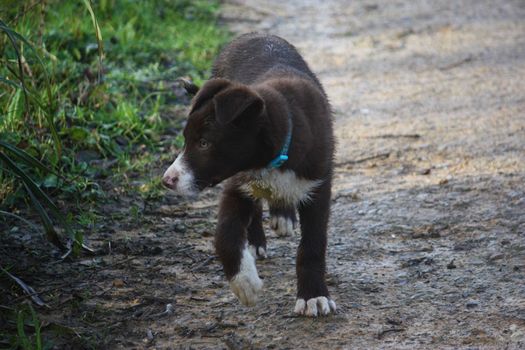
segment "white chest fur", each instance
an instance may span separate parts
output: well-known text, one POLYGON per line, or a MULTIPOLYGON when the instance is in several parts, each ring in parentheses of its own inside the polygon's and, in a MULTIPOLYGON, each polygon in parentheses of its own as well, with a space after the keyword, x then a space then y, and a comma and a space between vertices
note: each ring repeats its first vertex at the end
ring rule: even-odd
POLYGON ((322 180, 309 180, 297 177, 294 171, 288 170, 283 171, 275 169, 264 169, 260 170, 244 173, 242 177, 242 184, 240 187, 243 192, 252 197, 259 198, 263 198, 271 202, 280 202, 285 204, 296 205, 301 202, 309 200, 314 189, 322 183, 322 180))

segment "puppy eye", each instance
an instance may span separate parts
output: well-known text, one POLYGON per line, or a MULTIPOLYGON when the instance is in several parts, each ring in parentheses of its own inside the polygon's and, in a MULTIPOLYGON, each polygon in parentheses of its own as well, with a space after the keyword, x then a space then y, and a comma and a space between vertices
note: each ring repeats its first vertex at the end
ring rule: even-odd
POLYGON ((209 143, 206 139, 202 138, 199 141, 199 148, 205 150, 203 149, 207 149, 209 147, 209 143))

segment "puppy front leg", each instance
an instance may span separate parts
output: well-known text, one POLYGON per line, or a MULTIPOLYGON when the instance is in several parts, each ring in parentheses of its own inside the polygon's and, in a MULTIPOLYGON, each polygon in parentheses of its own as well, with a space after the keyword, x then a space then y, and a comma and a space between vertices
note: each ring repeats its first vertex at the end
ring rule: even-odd
POLYGON ((325 281, 325 256, 327 241, 327 227, 329 215, 330 203, 330 179, 327 179, 321 186, 316 189, 311 201, 304 202, 299 205, 299 212, 301 227, 301 240, 298 249, 296 267, 298 288, 297 293, 297 299, 294 311, 299 314, 310 316, 326 315, 336 310, 336 306, 334 301, 330 299, 329 293, 325 281))
POLYGON ((248 248, 246 236, 248 227, 256 210, 256 203, 252 200, 243 196, 236 187, 226 185, 219 207, 218 225, 215 237, 215 244, 216 252, 223 265, 224 271, 229 282, 232 291, 243 304, 251 306, 255 304, 263 284, 257 273, 254 256, 250 252, 248 248))

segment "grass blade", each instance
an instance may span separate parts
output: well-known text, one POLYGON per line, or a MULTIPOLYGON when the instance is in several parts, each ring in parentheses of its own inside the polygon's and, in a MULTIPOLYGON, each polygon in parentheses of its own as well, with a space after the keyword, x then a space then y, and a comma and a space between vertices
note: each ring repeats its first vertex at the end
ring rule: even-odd
POLYGON ((37 168, 45 172, 53 173, 58 176, 58 174, 38 160, 26 152, 10 144, 0 140, 0 148, 3 148, 8 151, 14 155, 20 160, 32 167, 37 168))
POLYGON ((54 245, 62 250, 65 250, 65 247, 60 240, 59 236, 54 227, 52 222, 47 213, 33 193, 29 188, 25 182, 24 184, 25 188, 31 199, 33 206, 39 215, 42 220, 44 227, 46 235, 47 240, 54 244, 54 245))
POLYGON ((84 3, 90 14, 94 28, 95 28, 96 38, 98 47, 99 63, 98 79, 100 83, 101 77, 102 67, 103 47, 102 36, 100 28, 98 24, 98 21, 96 17, 92 7, 91 0, 83 0, 84 3))
POLYGON ((29 110, 28 105, 27 91, 28 91, 27 87, 25 83, 21 57, 15 38, 24 43, 32 50, 43 69, 46 91, 49 105, 48 108, 44 108, 41 103, 39 104, 44 112, 54 143, 57 154, 60 158, 62 151, 62 147, 58 133, 54 124, 53 115, 54 108, 53 103, 54 100, 52 96, 51 87, 48 71, 36 49, 27 39, 15 31, 11 29, 0 19, 0 30, 6 34, 11 42, 16 54, 19 68, 20 76, 18 77, 21 83, 25 95, 26 109, 29 110))
POLYGON ((19 278, 13 275, 2 267, 0 265, 0 270, 17 283, 22 290, 31 297, 32 301, 39 306, 46 306, 46 304, 34 289, 19 278))
POLYGON ((21 90, 17 89, 13 94, 10 99, 8 103, 7 110, 7 116, 6 120, 8 125, 16 123, 16 121, 20 119, 22 115, 23 108, 20 104, 21 90))
POLYGON ((4 154, 0 152, 0 160, 15 174, 20 177, 30 197, 34 207, 42 220, 44 225, 47 239, 56 246, 62 250, 66 250, 64 246, 61 242, 58 234, 54 228, 53 224, 46 211, 39 202, 42 201, 61 222, 68 227, 66 222, 62 215, 56 206, 51 200, 29 176, 21 169, 8 157, 4 154))
POLYGON ((30 227, 36 232, 40 232, 40 229, 27 220, 20 216, 12 213, 1 210, 0 211, 0 215, 11 217, 13 218, 21 221, 30 227))
POLYGON ((49 81, 49 75, 47 70, 40 56, 35 48, 33 44, 32 44, 23 36, 9 27, 1 19, 0 22, 0 30, 4 31, 7 35, 11 35, 14 38, 21 41, 27 45, 34 53, 39 63, 42 67, 44 71, 45 79, 49 81))
POLYGON ((24 89, 23 89, 25 97, 26 110, 29 111, 29 106, 27 94, 25 87, 26 87, 23 68, 22 60, 20 52, 12 30, 8 29, 2 21, 0 19, 0 30, 3 30, 6 34, 15 52, 17 59, 19 74, 19 79, 24 89))
POLYGON ((41 350, 42 348, 41 329, 41 325, 34 309, 31 304, 28 304, 32 317, 33 325, 35 332, 36 346, 36 350, 41 350))
POLYGON ((31 349, 31 346, 24 329, 25 317, 23 310, 18 311, 17 320, 17 332, 19 345, 20 345, 22 349, 27 350, 31 349))
POLYGON ((0 77, 0 82, 4 83, 18 89, 22 88, 19 85, 12 81, 3 77, 0 77))
POLYGON ((39 199, 43 201, 46 206, 54 213, 59 214, 56 216, 61 217, 59 210, 49 197, 43 192, 37 184, 4 153, 0 152, 0 160, 4 162, 9 169, 15 174, 21 178, 24 184, 27 184, 30 189, 39 199))
MULTIPOLYGON (((28 96, 32 99, 44 113, 44 114, 48 113, 48 109, 32 90, 28 87, 19 85, 11 81, 10 85, 14 86, 20 89, 23 89, 28 96)), ((18 79, 20 80, 20 78, 16 72, 10 67, 8 65, 4 66, 18 79)), ((3 79, 6 80, 8 79, 3 79)))

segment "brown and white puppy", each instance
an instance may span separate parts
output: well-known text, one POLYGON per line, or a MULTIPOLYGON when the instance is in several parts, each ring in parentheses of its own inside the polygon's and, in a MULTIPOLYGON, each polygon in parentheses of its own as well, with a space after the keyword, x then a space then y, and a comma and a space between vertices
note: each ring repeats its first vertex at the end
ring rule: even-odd
POLYGON ((187 124, 184 130, 185 144, 182 152, 164 174, 163 181, 166 186, 182 194, 193 196, 201 190, 226 180, 220 204, 215 246, 232 290, 244 305, 254 305, 264 285, 258 276, 254 258, 266 257, 266 240, 262 224, 262 199, 268 202, 273 219, 272 225, 278 234, 285 234, 293 230, 296 208, 299 213, 301 236, 297 257, 296 268, 298 282, 295 312, 310 316, 325 315, 336 310, 335 302, 330 299, 325 280, 325 257, 331 190, 334 147, 331 109, 322 86, 295 48, 280 37, 254 33, 241 36, 226 46, 214 63, 212 78, 204 84, 194 97, 187 124), (288 159, 282 164, 273 161, 282 153, 287 153, 288 159))

